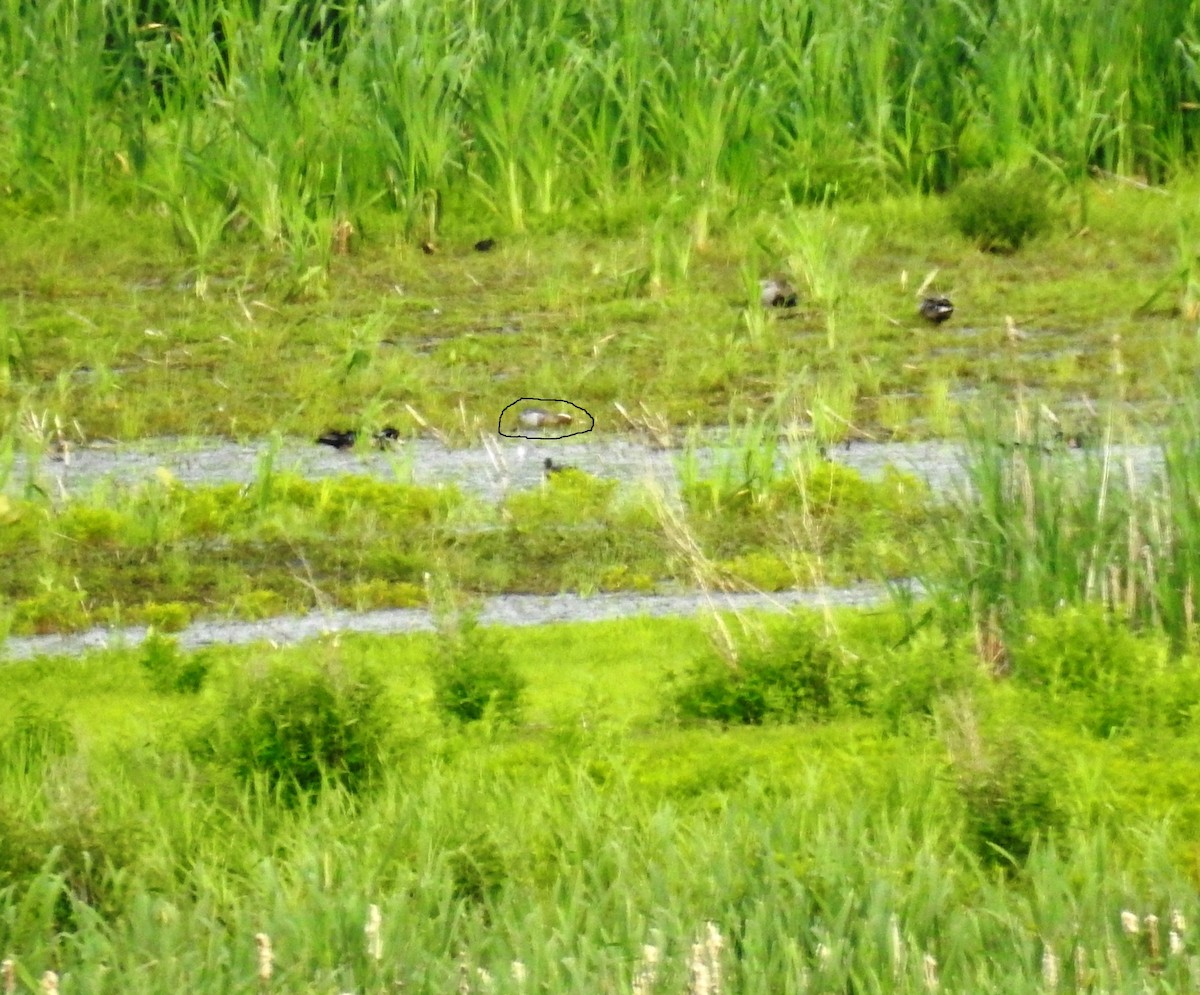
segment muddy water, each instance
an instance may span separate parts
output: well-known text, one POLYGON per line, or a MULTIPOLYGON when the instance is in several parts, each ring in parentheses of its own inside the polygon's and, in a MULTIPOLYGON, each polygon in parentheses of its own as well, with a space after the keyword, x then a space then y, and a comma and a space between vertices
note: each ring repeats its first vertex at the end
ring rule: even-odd
MULTIPOLYGON (((771 594, 720 594, 686 593, 659 595, 620 593, 586 596, 567 594, 551 596, 505 595, 486 600, 480 618, 487 625, 528 626, 567 622, 590 622, 640 616, 655 617, 688 616, 705 610, 749 610, 784 611, 798 605, 816 608, 840 606, 869 606, 883 602, 889 595, 881 585, 861 585, 850 588, 779 592, 771 594)), ((285 616, 259 621, 207 621, 194 624, 176 636, 181 646, 194 649, 216 644, 230 645, 262 642, 283 645, 335 632, 386 634, 431 631, 434 623, 426 609, 394 609, 358 613, 346 611, 315 612, 300 616, 285 616)), ((75 634, 12 638, 0 650, 0 659, 19 660, 42 656, 76 656, 94 650, 137 645, 148 635, 145 626, 119 629, 95 629, 75 634)))

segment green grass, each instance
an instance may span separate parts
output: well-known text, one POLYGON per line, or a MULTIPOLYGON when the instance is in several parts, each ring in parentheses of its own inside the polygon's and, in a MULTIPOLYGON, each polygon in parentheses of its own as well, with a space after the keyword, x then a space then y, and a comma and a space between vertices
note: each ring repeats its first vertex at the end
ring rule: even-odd
POLYGON ((76 216, 95 203, 163 203, 204 284, 224 228, 232 225, 263 245, 283 245, 300 272, 329 263, 331 230, 382 205, 408 231, 426 236, 442 222, 483 218, 515 232, 561 227, 580 217, 611 229, 654 203, 686 219, 695 245, 702 249, 728 206, 766 195, 818 202, 832 196, 869 198, 890 190, 944 190, 968 170, 1018 167, 1036 160, 1072 187, 1096 168, 1162 180, 1196 152, 1199 31, 1192 6, 1142 0, 1124 4, 1101 24, 1064 0, 1019 0, 997 7, 984 3, 755 3, 733 0, 719 7, 616 8, 593 1, 482 9, 466 0, 395 7, 349 3, 297 9, 276 0, 124 0, 84 12, 60 0, 32 8, 13 3, 0 11, 1 111, 13 123, 0 146, 5 198, 29 211, 62 210, 76 216))
MULTIPOLYGON (((431 686, 424 662, 434 636, 351 638, 277 651, 257 647, 209 651, 216 670, 200 697, 153 695, 131 652, 12 665, 0 670, 4 700, 28 701, 68 722, 80 746, 63 757, 5 769, 3 944, 18 959, 28 987, 48 967, 87 991, 250 991, 256 987, 253 934, 269 933, 277 960, 270 988, 307 992, 382 991, 396 980, 430 993, 458 983, 459 958, 489 970, 501 990, 516 990, 508 965, 519 958, 534 983, 562 991, 628 988, 646 942, 662 948, 661 985, 685 986, 690 943, 711 919, 726 939, 722 962, 728 992, 804 991, 802 981, 839 991, 854 978, 892 990, 921 992, 924 955, 935 957, 942 986, 996 992, 1038 987, 1045 946, 1059 955, 1068 987, 1079 964, 1107 986, 1194 983, 1194 963, 1184 956, 1153 964, 1146 942, 1120 933, 1121 911, 1159 915, 1163 951, 1172 909, 1194 924, 1198 859, 1186 778, 1198 749, 1194 724, 1093 738, 1022 680, 978 683, 970 697, 985 744, 1021 730, 1039 740, 1066 822, 1008 873, 987 870, 971 849, 949 730, 962 708, 946 701, 896 735, 871 714, 824 723, 744 728, 680 727, 662 719, 662 676, 694 659, 711 626, 704 621, 630 621, 503 632, 504 643, 529 683, 524 721, 517 728, 441 727, 430 712, 431 686), (231 782, 220 768, 183 759, 179 746, 221 702, 232 673, 271 662, 292 665, 323 657, 374 669, 385 681, 392 724, 382 781, 356 798, 330 792, 309 805, 287 810, 231 782), (362 930, 370 903, 381 906, 383 960, 368 957, 362 930), (63 880, 76 897, 55 899, 63 880)), ((900 620, 841 615, 833 621, 846 644, 874 660, 878 680, 899 662, 884 649, 900 620)), ((11 711, 0 717, 0 741, 11 742, 11 711)))
MULTIPOLYGON (((0 667, 0 953, 15 955, 21 991, 56 969, 66 991, 98 992, 621 991, 633 989, 647 942, 663 951, 653 991, 699 990, 687 961, 708 920, 723 934, 723 992, 928 991, 934 960, 943 991, 1044 991, 1048 962, 1075 990, 1193 990, 1200 861, 1192 783, 1197 756, 1195 422, 1174 416, 1197 371, 1196 177, 1199 29, 1195 6, 1132 0, 1102 18, 1063 1, 681 5, 407 3, 298 5, 240 0, 51 1, 0 6, 0 472, 21 452, 36 465, 52 442, 207 434, 241 439, 383 425, 474 444, 518 396, 568 397, 596 416, 599 435, 641 431, 658 441, 727 425, 734 444, 707 473, 684 452, 680 511, 603 481, 572 476, 490 508, 456 493, 351 478, 309 483, 263 470, 250 488, 102 487, 60 503, 15 479, 0 498, 0 583, 5 628, 46 631, 137 619, 168 631, 199 615, 422 603, 432 582, 469 592, 643 589, 662 583, 780 585, 921 573, 934 597, 887 612, 825 615, 814 625, 859 683, 821 722, 724 728, 677 722, 667 704, 699 660, 735 688, 754 661, 769 700, 782 620, 624 621, 500 633, 527 689, 519 723, 441 724, 426 663, 434 637, 336 638, 286 650, 214 649, 198 696, 154 692, 136 650, 0 667), (262 666, 372 668, 387 687, 380 775, 355 796, 330 790, 298 806, 241 780, 201 738, 242 715, 229 690, 262 666), (1103 461, 1008 449, 1007 419, 970 444, 975 497, 946 509, 899 477, 871 485, 815 459, 812 446, 844 439, 949 437, 982 413, 1015 409, 1014 438, 1041 404, 1058 412, 1063 432, 1166 438, 1167 482, 1135 488, 1103 461), (1049 227, 1008 256, 979 251, 980 217, 955 228, 946 194, 973 173, 1020 177, 1049 197, 1049 227), (779 271, 802 290, 795 314, 762 311, 756 281, 779 271), (956 301, 954 321, 933 330, 914 316, 922 282, 956 301), (368 957, 362 929, 372 902, 382 909, 383 958, 368 957), (1160 917, 1158 939, 1121 933, 1121 911, 1160 917), (275 947, 274 977, 256 978, 255 933, 275 947), (1185 916, 1184 956, 1165 954, 1173 909, 1185 916), (783 472, 771 460, 784 437, 804 453, 783 472)), ((172 650, 158 639, 158 687, 171 686, 172 650)))
POLYGON ((428 258, 386 222, 366 232, 349 257, 334 257, 319 288, 298 281, 278 252, 248 243, 217 248, 204 298, 192 293, 192 268, 160 218, 100 207, 83 219, 15 218, 0 235, 0 340, 8 362, 0 366, 1 430, 17 439, 20 417, 61 425, 68 438, 218 435, 245 438, 274 432, 311 437, 330 426, 395 424, 405 435, 424 431, 409 409, 451 440, 470 443, 494 431, 500 410, 522 396, 567 397, 594 414, 600 435, 628 429, 615 405, 637 415, 641 405, 671 426, 722 425, 751 413, 818 428, 823 436, 923 437, 955 433, 957 414, 977 390, 1007 398, 1024 391, 1054 406, 1079 400, 1134 403, 1154 421, 1197 364, 1194 320, 1186 315, 1190 243, 1183 233, 1194 213, 1193 184, 1183 183, 1164 196, 1108 185, 1094 187, 1087 231, 1061 218, 1053 231, 1010 257, 982 253, 954 231, 939 200, 909 198, 837 209, 781 208, 729 214, 683 271, 657 263, 649 228, 614 237, 538 233, 506 238, 488 255, 471 251, 470 237, 449 239, 428 258), (758 311, 756 278, 792 266, 803 300, 791 317, 758 311), (935 330, 918 320, 913 290, 935 268, 934 286, 956 302, 955 319, 935 330), (811 228, 825 241, 862 238, 853 260, 810 260, 789 232, 811 228), (1016 342, 1005 334, 1008 315, 1026 335, 1016 342))
POLYGON ((0 587, 9 624, 18 633, 71 630, 101 623, 148 623, 170 631, 203 614, 257 617, 328 607, 362 609, 424 605, 430 574, 475 594, 652 589, 662 584, 694 584, 696 555, 713 582, 773 589, 907 575, 927 536, 926 491, 899 473, 877 483, 800 453, 767 487, 726 473, 711 482, 693 470, 691 487, 719 496, 698 500, 666 529, 663 508, 641 490, 576 472, 556 475, 543 487, 510 495, 497 507, 464 496, 453 488, 431 488, 355 476, 309 481, 262 467, 255 484, 188 488, 166 478, 128 488, 104 484, 63 503, 5 498, 0 545, 0 587), (695 538, 680 548, 681 533, 695 538))

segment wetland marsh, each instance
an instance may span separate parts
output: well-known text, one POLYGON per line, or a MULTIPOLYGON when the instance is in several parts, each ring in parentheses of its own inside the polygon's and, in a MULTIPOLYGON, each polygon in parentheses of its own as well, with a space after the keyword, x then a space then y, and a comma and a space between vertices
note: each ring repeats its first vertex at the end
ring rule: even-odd
POLYGON ((760 993, 1193 991, 1199 982, 1200 652, 1195 625, 1200 571, 1200 5, 1134 0, 1097 11, 1061 0, 745 0, 669 5, 556 0, 287 3, 276 0, 54 0, 0 5, 0 961, 3 991, 126 993, 760 993))

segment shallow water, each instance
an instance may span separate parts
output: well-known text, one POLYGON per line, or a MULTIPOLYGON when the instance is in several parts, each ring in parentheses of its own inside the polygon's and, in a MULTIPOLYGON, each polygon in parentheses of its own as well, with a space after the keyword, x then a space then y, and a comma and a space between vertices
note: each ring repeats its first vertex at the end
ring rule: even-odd
MULTIPOLYGON (((285 440, 272 457, 275 469, 315 479, 355 474, 429 485, 453 484, 486 500, 498 501, 511 491, 539 486, 544 458, 627 483, 654 481, 669 494, 678 494, 680 451, 660 449, 629 439, 590 436, 572 441, 539 442, 500 440, 470 449, 453 449, 429 440, 405 442, 389 453, 361 447, 348 454, 302 440, 285 440)), ((153 480, 165 470, 183 484, 251 483, 271 451, 269 441, 242 444, 213 439, 168 439, 134 444, 73 450, 66 461, 31 464, 17 457, 5 487, 14 494, 32 478, 52 497, 80 495, 107 483, 126 485, 153 480)), ((341 611, 282 617, 261 621, 199 621, 178 636, 183 646, 264 641, 291 643, 331 631, 392 633, 432 629, 428 611, 415 609, 358 613, 341 611)), ((582 597, 570 594, 546 597, 511 595, 488 599, 481 619, 489 624, 532 625, 566 621, 591 621, 640 615, 688 615, 710 605, 704 593, 658 595, 619 593, 582 597)), ((877 480, 889 465, 925 480, 937 495, 965 486, 964 447, 948 442, 860 443, 830 449, 829 458, 877 480)), ((0 657, 12 660, 41 655, 76 655, 106 646, 138 644, 147 635, 144 627, 115 630, 96 629, 76 634, 12 638, 0 650, 0 657)), ((715 596, 714 603, 725 608, 783 609, 792 605, 871 605, 887 597, 883 586, 715 596)), ((1121 475, 1127 467, 1142 482, 1161 470, 1163 453, 1156 446, 1126 446, 1109 449, 1121 475)), ((712 445, 694 450, 701 469, 722 460, 721 438, 714 434, 712 445)), ((1085 451, 1066 451, 1064 458, 1081 463, 1090 455, 1085 451)), ((786 459, 786 448, 781 447, 777 463, 786 459)))
MULTIPOLYGON (((626 483, 653 480, 670 493, 678 490, 680 449, 665 450, 623 438, 588 435, 573 440, 536 442, 498 438, 483 446, 455 449, 427 439, 404 442, 388 453, 362 446, 346 453, 299 439, 284 440, 273 457, 274 470, 316 479, 353 474, 427 485, 453 484, 488 501, 499 501, 509 491, 529 489, 541 483, 544 458, 626 483)), ((106 481, 127 485, 152 480, 164 470, 186 486, 253 482, 272 448, 267 440, 244 444, 203 437, 199 439, 162 439, 133 444, 72 449, 65 461, 43 460, 36 464, 17 456, 4 489, 17 494, 31 479, 52 497, 79 495, 106 481)), ((859 442, 830 448, 829 458, 876 480, 889 464, 925 480, 936 494, 943 494, 965 481, 963 446, 956 443, 930 441, 894 443, 859 442)), ((1119 446, 1110 452, 1123 463, 1128 458, 1138 479, 1145 479, 1162 466, 1161 450, 1154 446, 1119 446)), ((712 444, 694 450, 701 469, 717 464, 726 452, 715 435, 712 444)), ((782 463, 788 452, 781 446, 776 463, 782 463)), ((1073 451, 1069 456, 1081 461, 1085 454, 1073 451)))
MULTIPOLYGON (((817 608, 842 606, 863 607, 884 603, 889 593, 883 585, 860 585, 853 587, 767 593, 706 594, 701 592, 654 595, 621 592, 586 596, 567 594, 550 596, 504 595, 485 600, 479 620, 487 625, 528 626, 566 622, 590 622, 639 616, 654 617, 689 616, 705 610, 746 610, 785 611, 797 605, 817 608)), ((194 649, 217 644, 237 645, 258 642, 284 645, 336 632, 387 634, 432 631, 434 626, 428 609, 391 609, 366 612, 332 611, 280 617, 258 621, 201 621, 174 635, 182 647, 194 649)), ((91 651, 139 645, 148 635, 146 626, 117 629, 98 628, 72 634, 11 638, 0 649, 0 659, 14 661, 38 657, 77 656, 91 651)))

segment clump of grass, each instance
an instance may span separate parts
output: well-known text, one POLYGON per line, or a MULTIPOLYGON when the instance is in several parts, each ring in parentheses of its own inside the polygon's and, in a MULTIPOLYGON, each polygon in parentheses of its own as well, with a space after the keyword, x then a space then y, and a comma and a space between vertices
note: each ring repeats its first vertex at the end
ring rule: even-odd
POLYGON ((463 723, 476 722, 487 717, 503 722, 515 722, 519 716, 526 682, 517 671, 499 636, 479 626, 477 612, 470 609, 450 610, 443 608, 438 617, 439 637, 429 658, 434 690, 434 707, 446 718, 463 723))
POLYGON ((1195 430, 1200 412, 1185 405, 1166 434, 1163 473, 1148 481, 1136 479, 1129 464, 1122 466, 1107 441, 1098 448, 1072 456, 1061 439, 1036 424, 1026 432, 1027 415, 1018 411, 1015 442, 986 431, 972 440, 967 470, 971 485, 955 498, 953 514, 941 518, 939 567, 926 574, 927 585, 953 613, 964 611, 985 642, 1010 641, 1023 631, 1023 619, 1037 611, 1052 613, 1067 605, 1100 604, 1117 618, 1166 633, 1177 651, 1190 645, 1196 634, 1197 592, 1200 588, 1200 514, 1195 496, 1200 492, 1200 451, 1195 430))
POLYGON ((34 770, 42 768, 49 762, 72 753, 76 747, 76 737, 71 725, 59 714, 32 698, 21 695, 13 704, 11 724, 0 739, 0 756, 6 766, 13 769, 34 770))
POLYGON ((827 719, 840 712, 865 709, 868 678, 860 665, 833 640, 806 622, 793 622, 784 633, 758 645, 743 646, 733 660, 712 650, 700 657, 682 674, 669 676, 665 693, 673 713, 682 718, 710 720, 725 724, 758 725, 768 721, 793 722, 804 719, 827 719))
POLYGON ((951 220, 960 233, 974 241, 985 251, 1001 253, 1015 252, 1030 239, 1046 230, 1050 223, 1050 204, 1043 180, 1034 172, 1024 171, 1009 175, 997 174, 970 178, 959 186, 950 202, 951 220))
POLYGON ((1064 815, 1057 800, 1059 789, 1055 783, 1051 769, 1027 735, 1019 730, 999 732, 985 737, 967 699, 958 699, 947 709, 945 733, 955 785, 964 805, 967 831, 977 855, 987 864, 1022 865, 1037 840, 1047 841, 1064 823, 1064 815))
POLYGON ((142 645, 140 652, 140 663, 153 690, 162 694, 176 693, 193 694, 199 692, 209 671, 210 661, 204 652, 189 654, 181 652, 177 640, 152 631, 142 645))
POLYGON ((480 833, 450 853, 448 859, 453 897, 467 905, 486 908, 487 904, 497 896, 509 876, 504 855, 495 840, 486 833, 480 833))
POLYGON ((353 791, 364 789, 379 771, 388 731, 383 684, 371 670, 348 668, 331 652, 294 668, 274 663, 236 680, 225 695, 218 714, 209 722, 204 742, 196 741, 195 752, 228 768, 242 782, 258 782, 287 803, 316 795, 328 783, 353 791))

